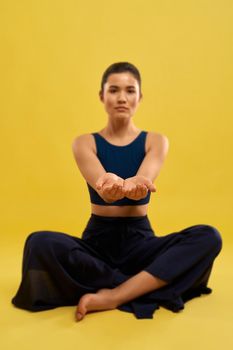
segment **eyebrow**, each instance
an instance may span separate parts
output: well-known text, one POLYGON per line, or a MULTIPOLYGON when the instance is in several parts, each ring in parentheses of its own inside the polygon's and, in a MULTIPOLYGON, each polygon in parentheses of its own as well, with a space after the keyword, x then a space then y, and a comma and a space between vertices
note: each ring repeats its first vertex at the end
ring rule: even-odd
MULTIPOLYGON (((113 88, 118 88, 118 86, 116 85, 110 85, 109 88, 115 87, 113 88)), ((136 87, 132 85, 128 85, 130 86, 127 86, 127 88, 134 88, 136 87)))

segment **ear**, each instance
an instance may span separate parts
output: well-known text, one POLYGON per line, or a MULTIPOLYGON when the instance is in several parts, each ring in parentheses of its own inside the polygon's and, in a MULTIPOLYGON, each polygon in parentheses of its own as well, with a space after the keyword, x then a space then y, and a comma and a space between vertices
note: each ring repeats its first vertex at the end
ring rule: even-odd
POLYGON ((101 90, 99 92, 99 97, 101 101, 102 103, 103 101, 103 94, 101 90))
POLYGON ((139 101, 142 101, 143 97, 143 96, 142 92, 139 97, 139 101))

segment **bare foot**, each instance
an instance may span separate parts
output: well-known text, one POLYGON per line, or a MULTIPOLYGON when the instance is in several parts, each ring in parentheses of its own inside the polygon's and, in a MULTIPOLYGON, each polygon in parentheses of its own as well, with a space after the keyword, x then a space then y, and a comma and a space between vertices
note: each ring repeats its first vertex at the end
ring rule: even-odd
POLYGON ((85 314, 89 311, 105 310, 114 309, 117 307, 117 304, 114 298, 113 299, 113 294, 111 289, 101 289, 96 293, 90 293, 86 294, 81 297, 77 306, 76 313, 75 312, 76 320, 78 321, 82 320, 85 316, 85 314))

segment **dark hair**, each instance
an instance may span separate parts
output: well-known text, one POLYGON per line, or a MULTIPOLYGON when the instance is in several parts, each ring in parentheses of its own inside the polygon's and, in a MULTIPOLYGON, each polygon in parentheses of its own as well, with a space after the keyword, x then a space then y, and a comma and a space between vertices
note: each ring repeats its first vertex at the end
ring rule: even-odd
POLYGON ((103 94, 104 88, 104 84, 106 83, 108 78, 110 74, 118 73, 127 72, 131 73, 135 78, 138 81, 140 94, 141 94, 141 78, 139 70, 132 64, 128 62, 116 62, 118 63, 114 63, 107 68, 104 73, 102 77, 101 86, 101 91, 103 94))

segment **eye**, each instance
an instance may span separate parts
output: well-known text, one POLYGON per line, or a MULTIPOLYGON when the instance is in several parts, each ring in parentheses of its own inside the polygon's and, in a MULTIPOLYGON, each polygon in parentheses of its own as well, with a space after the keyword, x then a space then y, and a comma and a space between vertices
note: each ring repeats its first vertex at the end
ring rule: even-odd
POLYGON ((135 93, 135 91, 133 90, 128 90, 129 93, 135 93))

